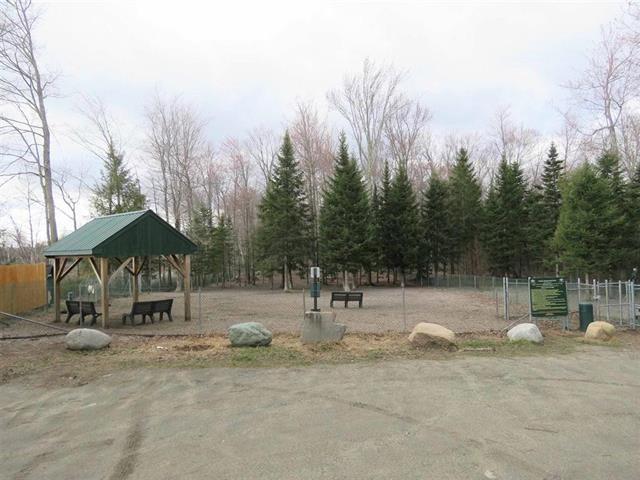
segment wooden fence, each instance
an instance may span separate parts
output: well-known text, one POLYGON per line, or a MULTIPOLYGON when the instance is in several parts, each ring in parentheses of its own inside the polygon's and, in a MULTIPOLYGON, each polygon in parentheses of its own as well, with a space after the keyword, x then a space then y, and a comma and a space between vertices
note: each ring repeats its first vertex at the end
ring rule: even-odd
POLYGON ((0 265, 0 311, 14 314, 27 312, 46 304, 46 263, 39 263, 37 264, 28 264, 0 265))

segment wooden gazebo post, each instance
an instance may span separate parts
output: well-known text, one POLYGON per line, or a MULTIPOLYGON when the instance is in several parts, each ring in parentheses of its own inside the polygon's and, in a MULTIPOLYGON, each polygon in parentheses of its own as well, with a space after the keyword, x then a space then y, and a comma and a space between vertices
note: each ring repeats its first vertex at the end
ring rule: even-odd
POLYGON ((184 255, 184 270, 183 274, 184 286, 184 311, 185 321, 191 321, 191 283, 190 278, 191 266, 191 262, 190 255, 184 255))
POLYGON ((99 258, 100 270, 101 295, 102 311, 102 321, 101 319, 102 329, 106 328, 106 324, 108 320, 109 316, 109 263, 108 258, 104 257, 99 258))

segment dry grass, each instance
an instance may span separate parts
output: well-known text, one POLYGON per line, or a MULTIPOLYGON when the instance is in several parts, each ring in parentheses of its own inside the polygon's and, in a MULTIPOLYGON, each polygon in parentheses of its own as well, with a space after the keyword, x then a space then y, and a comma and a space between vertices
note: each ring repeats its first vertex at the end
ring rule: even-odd
MULTIPOLYGON (((329 364, 398 359, 427 359, 444 360, 457 358, 461 355, 488 355, 507 356, 565 354, 583 348, 598 348, 584 342, 580 332, 565 333, 554 329, 545 329, 545 345, 536 345, 525 342, 509 343, 503 335, 495 331, 460 334, 458 352, 452 352, 435 349, 419 349, 410 345, 405 334, 394 333, 382 334, 347 334, 342 342, 333 344, 303 345, 296 335, 276 334, 271 347, 245 348, 232 348, 224 335, 211 335, 187 337, 158 337, 146 338, 126 336, 116 336, 110 348, 95 352, 72 352, 65 349, 62 338, 58 337, 28 341, 3 341, 0 356, 0 383, 27 376, 37 383, 73 385, 84 384, 94 378, 128 368, 275 367, 290 367, 317 364, 329 364)), ((640 348, 640 335, 636 332, 620 332, 614 342, 595 344, 611 347, 640 348)))

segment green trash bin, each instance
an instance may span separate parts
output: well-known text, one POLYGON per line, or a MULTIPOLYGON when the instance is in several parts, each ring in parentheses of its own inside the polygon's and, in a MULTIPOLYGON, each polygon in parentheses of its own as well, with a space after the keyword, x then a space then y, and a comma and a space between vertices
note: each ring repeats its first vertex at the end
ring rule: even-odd
POLYGON ((579 303, 579 322, 581 331, 586 331, 589 324, 593 322, 594 318, 593 313, 593 305, 590 303, 579 303))

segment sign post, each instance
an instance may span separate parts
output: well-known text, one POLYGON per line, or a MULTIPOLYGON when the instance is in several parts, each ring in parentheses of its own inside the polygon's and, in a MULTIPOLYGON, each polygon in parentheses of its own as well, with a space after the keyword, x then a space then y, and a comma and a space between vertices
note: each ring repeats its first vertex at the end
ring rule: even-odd
POLYGON ((568 305, 566 285, 564 278, 556 277, 544 277, 540 278, 529 278, 529 298, 530 318, 561 317, 565 318, 564 328, 568 330, 568 305))
POLYGON ((317 301, 318 297, 320 297, 320 284, 319 280, 320 274, 320 267, 311 267, 310 272, 310 276, 312 280, 310 291, 310 295, 314 300, 314 305, 311 311, 318 312, 321 310, 318 308, 317 301))

